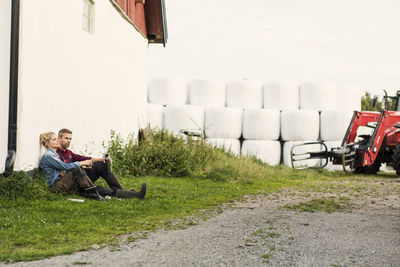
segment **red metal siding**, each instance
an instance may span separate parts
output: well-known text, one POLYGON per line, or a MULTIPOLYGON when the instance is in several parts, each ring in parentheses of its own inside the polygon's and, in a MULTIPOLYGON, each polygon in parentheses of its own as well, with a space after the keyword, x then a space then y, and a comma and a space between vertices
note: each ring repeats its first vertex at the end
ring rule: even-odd
POLYGON ((115 0, 115 1, 121 8, 132 21, 145 36, 146 34, 146 27, 144 10, 144 6, 145 0, 115 0))
POLYGON ((161 1, 159 0, 146 0, 145 9, 145 15, 147 30, 147 35, 150 43, 151 42, 160 42, 164 37, 162 15, 161 5, 161 1))
POLYGON ((142 33, 148 38, 149 42, 156 43, 162 43, 166 37, 164 35, 162 9, 161 4, 161 0, 114 0, 142 33))

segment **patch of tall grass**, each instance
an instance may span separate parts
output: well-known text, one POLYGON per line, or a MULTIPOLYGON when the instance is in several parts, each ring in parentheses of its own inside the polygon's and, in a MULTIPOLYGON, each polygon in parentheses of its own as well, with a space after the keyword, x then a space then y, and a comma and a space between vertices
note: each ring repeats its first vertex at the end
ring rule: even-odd
POLYGON ((53 199, 57 197, 57 195, 51 193, 48 189, 48 185, 44 178, 41 177, 39 173, 32 177, 26 172, 18 171, 7 177, 0 178, 0 197, 7 200, 26 199, 32 200, 41 199, 53 199))
POLYGON ((233 154, 220 149, 214 148, 203 140, 197 140, 190 137, 176 136, 166 130, 152 130, 146 138, 139 143, 133 134, 124 139, 118 134, 112 131, 110 141, 106 146, 109 153, 113 159, 113 164, 114 170, 120 175, 147 176, 170 177, 194 177, 219 181, 238 180, 249 180, 264 177, 271 171, 265 164, 253 158, 243 157, 238 157, 233 154))

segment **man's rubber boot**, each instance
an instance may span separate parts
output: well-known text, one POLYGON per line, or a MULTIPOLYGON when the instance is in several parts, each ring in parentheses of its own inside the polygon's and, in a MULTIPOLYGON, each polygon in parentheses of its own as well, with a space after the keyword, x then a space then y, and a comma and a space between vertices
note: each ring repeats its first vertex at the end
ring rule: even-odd
POLYGON ((112 190, 119 189, 121 189, 122 190, 123 188, 115 174, 112 172, 105 177, 106 182, 112 190))
POLYGON ((99 194, 96 186, 92 186, 94 187, 85 188, 82 193, 82 197, 83 196, 87 198, 94 199, 99 201, 103 201, 107 200, 100 195, 99 194))
POLYGON ((147 188, 147 187, 146 183, 143 183, 142 186, 141 190, 138 192, 131 191, 118 189, 117 188, 115 196, 119 198, 135 198, 144 199, 146 194, 147 188))

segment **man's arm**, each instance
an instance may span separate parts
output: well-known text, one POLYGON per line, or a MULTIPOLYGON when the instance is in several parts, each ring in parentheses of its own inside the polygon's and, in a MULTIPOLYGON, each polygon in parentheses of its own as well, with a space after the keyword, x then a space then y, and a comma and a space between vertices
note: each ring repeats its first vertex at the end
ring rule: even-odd
POLYGON ((92 157, 88 157, 83 155, 76 154, 71 151, 70 154, 71 152, 71 157, 74 162, 79 161, 92 160, 92 162, 94 162, 92 157))

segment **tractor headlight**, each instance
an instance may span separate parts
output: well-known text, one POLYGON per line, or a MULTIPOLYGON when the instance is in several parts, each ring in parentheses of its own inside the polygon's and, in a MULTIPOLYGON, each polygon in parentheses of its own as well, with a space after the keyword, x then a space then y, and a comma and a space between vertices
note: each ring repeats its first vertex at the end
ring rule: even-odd
POLYGON ((376 153, 378 149, 377 146, 374 146, 373 149, 373 153, 376 153))

